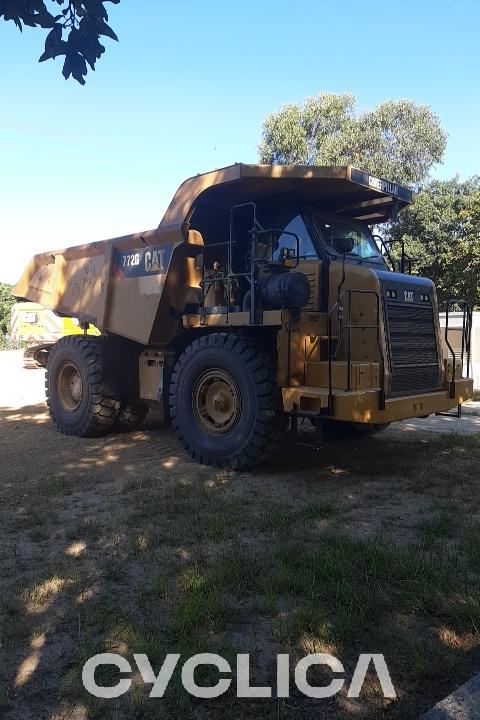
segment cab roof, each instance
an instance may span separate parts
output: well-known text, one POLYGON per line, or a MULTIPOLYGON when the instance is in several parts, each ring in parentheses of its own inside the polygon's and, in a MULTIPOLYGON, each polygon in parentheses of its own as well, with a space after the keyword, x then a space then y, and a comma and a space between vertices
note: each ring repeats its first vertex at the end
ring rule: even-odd
POLYGON ((165 213, 159 227, 188 222, 196 207, 203 205, 205 210, 211 206, 213 212, 220 207, 226 208, 243 202, 256 201, 278 195, 300 198, 305 204, 312 204, 323 209, 372 224, 384 222, 391 217, 395 204, 398 211, 413 201, 413 194, 407 187, 371 175, 351 166, 260 165, 238 163, 230 166, 190 178, 180 186, 165 213))

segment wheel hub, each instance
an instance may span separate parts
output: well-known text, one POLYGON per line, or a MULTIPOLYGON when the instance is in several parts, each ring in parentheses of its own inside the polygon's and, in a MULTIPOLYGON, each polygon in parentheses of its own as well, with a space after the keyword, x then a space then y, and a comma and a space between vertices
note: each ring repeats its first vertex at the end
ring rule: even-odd
POLYGON ((236 425, 240 416, 241 404, 241 396, 237 385, 234 379, 226 370, 213 369, 203 373, 195 384, 192 395, 192 401, 194 416, 203 430, 212 435, 225 435, 236 425))
POLYGON ((66 362, 60 370, 58 377, 58 393, 60 401, 65 410, 69 412, 74 412, 80 406, 83 396, 83 381, 79 369, 71 362, 66 362))

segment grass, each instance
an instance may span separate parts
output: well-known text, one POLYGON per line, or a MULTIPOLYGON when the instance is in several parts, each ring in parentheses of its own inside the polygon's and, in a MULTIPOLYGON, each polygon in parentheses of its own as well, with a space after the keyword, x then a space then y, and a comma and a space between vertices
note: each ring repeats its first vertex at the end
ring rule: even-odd
POLYGON ((433 519, 424 521, 418 527, 419 540, 425 549, 431 550, 438 541, 453 537, 455 529, 455 521, 453 513, 449 510, 443 510, 436 515, 433 519))
MULTIPOLYGON (((480 651, 480 503, 474 480, 480 452, 480 438, 448 435, 423 443, 377 442, 356 445, 350 452, 335 443, 304 465, 236 475, 181 464, 159 476, 157 456, 143 478, 136 478, 138 464, 130 459, 96 491, 98 506, 90 506, 93 475, 77 479, 72 488, 59 472, 38 481, 38 495, 21 497, 27 513, 4 513, 7 541, 0 548, 3 590, 0 599, 0 670, 10 655, 26 656, 36 638, 63 638, 67 649, 57 672, 59 702, 84 704, 89 718, 151 718, 159 716, 141 685, 112 705, 90 698, 80 685, 83 662, 97 652, 146 653, 157 671, 167 652, 179 652, 185 657, 198 652, 217 652, 232 660, 237 652, 255 652, 255 667, 273 667, 276 652, 289 652, 294 659, 308 652, 334 652, 350 668, 360 652, 384 652, 402 700, 388 711, 393 720, 412 720, 469 672, 480 651), (419 505, 417 514, 395 513, 406 502, 419 505), (22 585, 14 582, 14 572, 22 563, 22 585)), ((252 704, 239 705, 231 693, 216 705, 193 706, 186 697, 177 671, 164 702, 166 716, 239 717, 251 717, 252 704)), ((255 706, 256 717, 310 717, 310 701, 297 697, 278 706, 273 703, 255 706)), ((381 717, 383 710, 378 694, 369 690, 361 700, 361 711, 368 717, 381 717)), ((7 712, 17 702, 8 683, 1 682, 0 707, 7 712)), ((217 681, 207 667, 198 675, 205 683, 217 681)), ((104 669, 103 681, 116 681, 104 669)))
POLYGON ((69 540, 75 540, 87 538, 91 541, 97 540, 100 536, 103 529, 101 528, 99 520, 93 517, 82 518, 76 519, 65 527, 65 537, 69 540))
POLYGON ((301 508, 300 513, 306 520, 314 520, 325 519, 333 517, 341 512, 341 509, 330 503, 326 502, 317 502, 313 503, 308 503, 301 508))
POLYGON ((425 483, 432 487, 448 481, 458 483, 469 466, 473 470, 474 464, 469 454, 480 452, 480 434, 468 435, 458 435, 454 433, 447 433, 425 443, 409 443, 407 451, 404 444, 399 442, 389 444, 387 453, 384 450, 385 446, 381 444, 382 451, 378 452, 379 446, 374 443, 369 445, 371 453, 356 452, 346 459, 344 466, 351 472, 382 477, 394 475, 398 477, 410 479, 412 488, 425 489, 425 483))
POLYGON ((463 550, 469 564, 473 571, 480 575, 480 523, 470 523, 463 532, 462 542, 463 550))
POLYGON ((48 478, 38 484, 37 492, 40 497, 52 498, 72 494, 75 490, 75 481, 71 478, 60 476, 54 476, 49 478, 48 478))
POLYGON ((219 593, 219 589, 213 579, 200 572, 198 568, 192 567, 185 571, 181 579, 181 592, 176 602, 171 618, 169 629, 173 643, 181 648, 196 646, 195 640, 198 633, 206 630, 218 628, 222 620, 222 606, 219 593))
MULTIPOLYGON (((457 558, 453 555, 440 556, 426 553, 418 547, 399 548, 386 543, 383 539, 353 540, 339 534, 324 533, 318 537, 314 548, 305 549, 302 545, 285 541, 273 552, 254 557, 237 552, 234 560, 228 554, 217 564, 215 575, 220 586, 240 600, 253 593, 270 598, 287 597, 293 610, 290 636, 297 643, 303 633, 318 635, 324 640, 344 647, 355 639, 369 625, 373 625, 386 613, 401 612, 442 618, 447 610, 456 615, 458 599, 455 594, 459 581, 457 558)), ((475 630, 472 622, 468 630, 475 630)))

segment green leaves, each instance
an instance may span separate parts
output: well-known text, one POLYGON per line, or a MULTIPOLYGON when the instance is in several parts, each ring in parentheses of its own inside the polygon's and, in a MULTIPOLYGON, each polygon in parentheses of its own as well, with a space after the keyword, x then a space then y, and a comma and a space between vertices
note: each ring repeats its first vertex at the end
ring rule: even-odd
POLYGON ((51 29, 45 40, 45 49, 38 62, 42 62, 61 56, 65 57, 62 73, 66 79, 72 77, 84 86, 88 69, 87 65, 94 71, 96 62, 105 51, 105 47, 100 43, 99 38, 103 36, 116 41, 118 37, 107 23, 108 15, 105 6, 107 2, 118 4, 121 0, 49 0, 55 5, 60 6, 60 14, 52 15, 47 8, 48 0, 0 0, 0 18, 14 22, 21 31, 24 25, 51 29))
POLYGON ((55 19, 48 11, 43 0, 0 0, 0 16, 7 20, 13 21, 22 32, 23 25, 34 27, 37 26, 44 28, 49 28, 53 26, 55 19))
MULTIPOLYGON (((378 176, 407 185, 419 191, 434 164, 442 161, 447 137, 438 119, 428 107, 419 105, 410 100, 385 101, 369 112, 357 113, 355 96, 347 94, 330 94, 324 93, 300 103, 287 105, 265 118, 259 151, 260 159, 263 163, 334 165, 351 164, 378 176)), ((392 239, 405 238, 408 255, 419 258, 414 271, 435 281, 441 306, 449 296, 461 296, 472 302, 480 301, 480 177, 474 177, 462 183, 458 179, 430 182, 417 197, 414 203, 400 214, 398 224, 386 230, 392 239)))
POLYGON ((435 282, 441 310, 448 297, 462 297, 478 305, 480 297, 480 176, 475 176, 461 183, 457 177, 451 180, 430 182, 417 197, 414 203, 400 214, 397 224, 390 228, 389 236, 394 239, 404 238, 408 254, 420 258, 413 267, 417 273, 431 278, 435 282))
POLYGON ((416 188, 427 176, 432 166, 442 160, 446 144, 446 136, 437 118, 428 107, 420 106, 409 100, 386 101, 372 110, 357 114, 355 97, 350 94, 333 94, 323 93, 315 97, 308 98, 301 104, 289 104, 265 118, 259 151, 260 161, 265 163, 335 165, 351 164, 378 176, 416 188))
POLYGON ((11 309, 15 302, 15 298, 11 295, 11 286, 1 283, 0 284, 0 337, 10 332, 10 321, 11 309))
POLYGON ((39 63, 49 59, 53 59, 59 55, 66 54, 67 44, 62 39, 62 26, 59 24, 55 24, 53 28, 47 36, 45 43, 45 50, 39 59, 39 63))
POLYGON ((86 62, 84 58, 80 53, 67 50, 62 73, 66 80, 71 76, 84 86, 85 82, 84 77, 88 71, 86 62))

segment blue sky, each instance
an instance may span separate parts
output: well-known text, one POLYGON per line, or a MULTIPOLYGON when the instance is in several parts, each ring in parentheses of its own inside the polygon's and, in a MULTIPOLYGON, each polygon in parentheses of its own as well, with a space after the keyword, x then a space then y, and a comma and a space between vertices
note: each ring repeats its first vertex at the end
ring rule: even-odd
POLYGON ((0 281, 15 282, 32 253, 156 227, 177 186, 185 177, 238 161, 255 162, 263 117, 287 103, 321 92, 354 92, 362 110, 389 98, 409 98, 432 107, 450 136, 444 165, 434 169, 436 177, 467 176, 480 172, 480 65, 478 45, 479 0, 289 0, 198 1, 122 0, 119 6, 111 6, 110 21, 121 42, 106 41, 107 51, 83 87, 62 78, 60 61, 36 63, 43 49, 44 31, 25 29, 22 36, 14 26, 0 21, 0 60, 3 100, 0 115, 0 281))

